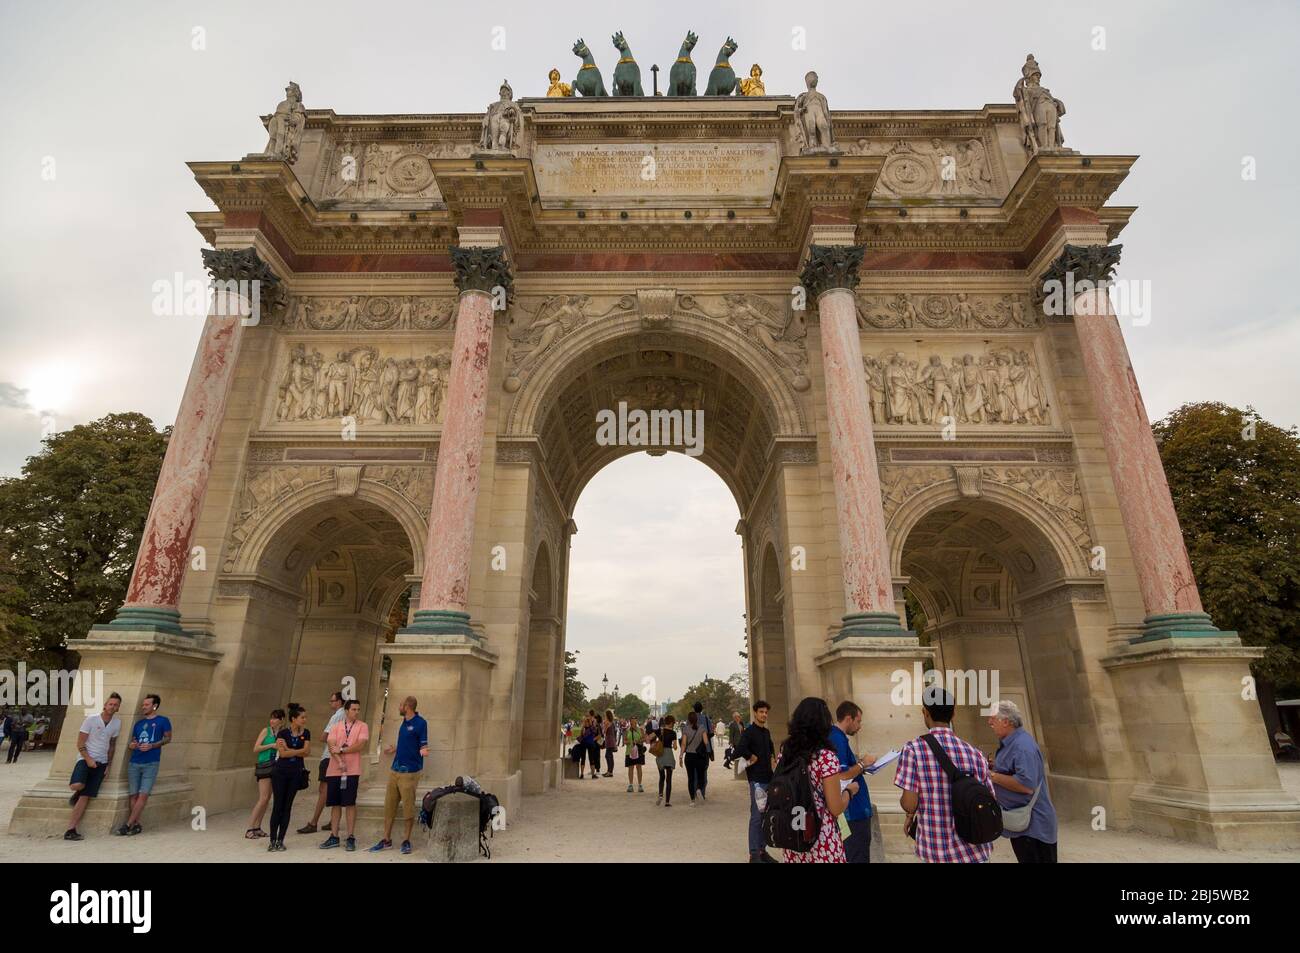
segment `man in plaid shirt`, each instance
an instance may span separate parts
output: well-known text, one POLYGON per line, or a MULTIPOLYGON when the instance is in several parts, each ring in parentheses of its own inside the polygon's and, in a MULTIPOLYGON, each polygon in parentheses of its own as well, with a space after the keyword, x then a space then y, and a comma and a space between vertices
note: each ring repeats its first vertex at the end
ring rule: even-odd
MULTIPOLYGON (((990 859, 993 843, 974 845, 959 838, 955 830, 951 809, 951 784, 927 742, 919 738, 905 744, 898 759, 894 784, 903 791, 900 802, 909 819, 916 817, 916 854, 922 861, 937 863, 983 863, 990 859)), ((957 737, 950 727, 955 705, 953 697, 940 686, 932 685, 923 690, 923 713, 925 724, 958 770, 970 773, 993 791, 986 758, 978 749, 957 737)))

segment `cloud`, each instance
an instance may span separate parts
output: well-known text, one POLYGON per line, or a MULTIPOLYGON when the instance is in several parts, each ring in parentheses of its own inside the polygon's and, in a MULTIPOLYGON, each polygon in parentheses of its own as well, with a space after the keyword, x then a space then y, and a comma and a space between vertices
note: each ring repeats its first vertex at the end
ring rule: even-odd
POLYGON ((12 409, 29 411, 33 409, 28 400, 28 391, 8 381, 0 381, 0 407, 12 409))

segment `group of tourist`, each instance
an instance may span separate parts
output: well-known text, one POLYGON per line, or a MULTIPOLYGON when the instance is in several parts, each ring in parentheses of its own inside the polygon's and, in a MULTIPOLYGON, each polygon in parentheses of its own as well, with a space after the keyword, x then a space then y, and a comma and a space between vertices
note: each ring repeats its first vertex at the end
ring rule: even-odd
MULTIPOLYGON (((275 708, 253 740, 254 778, 259 791, 244 835, 247 840, 269 837, 268 852, 283 851, 297 792, 310 788, 309 760, 314 751, 306 707, 291 701, 285 709, 275 708), (270 807, 270 835, 260 826, 270 807)), ((317 769, 318 795, 310 822, 297 830, 300 835, 316 833, 325 807, 330 809, 329 835, 319 846, 322 850, 341 846, 355 852, 356 797, 361 775, 361 758, 371 738, 368 726, 360 718, 360 703, 334 691, 329 700, 330 713, 320 737, 325 738, 317 769)), ((385 791, 383 836, 369 851, 377 852, 393 848, 392 830, 400 809, 406 823, 400 852, 412 854, 411 838, 417 811, 417 786, 428 752, 428 725, 417 712, 417 699, 408 696, 398 705, 401 718, 395 742, 383 750, 393 757, 385 791)), ((101 712, 85 718, 78 733, 76 762, 69 783, 72 812, 64 840, 84 840, 78 828, 90 802, 95 799, 115 754, 122 726, 118 714, 122 699, 116 691, 109 695, 101 712)), ((160 714, 161 696, 151 693, 144 698, 127 746, 131 756, 127 767, 129 810, 126 819, 113 833, 132 837, 143 832, 140 821, 159 773, 163 748, 174 740, 170 719, 160 714)))
POLYGON ((39 744, 41 737, 48 729, 48 721, 41 720, 30 711, 24 712, 6 707, 0 714, 0 745, 8 740, 8 748, 5 763, 10 764, 16 763, 30 739, 34 745, 39 744))
MULTIPOLYGON (((1000 700, 987 722, 1000 741, 992 760, 953 732, 951 725, 956 703, 943 688, 931 686, 923 692, 923 718, 928 732, 904 745, 897 759, 894 783, 901 791, 900 803, 905 815, 904 831, 916 841, 916 855, 926 863, 982 863, 991 858, 993 843, 969 843, 959 835, 953 809, 953 785, 936 747, 959 775, 967 775, 986 787, 1004 813, 1003 835, 1009 838, 1017 860, 1023 863, 1056 863, 1057 819, 1049 794, 1042 752, 1023 726, 1023 716, 1013 701, 1000 700)), ((781 764, 805 763, 819 825, 816 839, 807 850, 783 850, 786 863, 869 863, 873 809, 865 779, 877 760, 872 754, 855 755, 851 740, 862 729, 863 713, 857 704, 844 700, 833 715, 824 699, 809 696, 801 701, 790 717, 787 736, 777 753, 767 723, 770 706, 764 701, 755 701, 753 723, 739 731, 729 756, 745 764, 750 791, 749 850, 752 863, 776 863, 768 852, 763 820, 774 775, 781 764)))

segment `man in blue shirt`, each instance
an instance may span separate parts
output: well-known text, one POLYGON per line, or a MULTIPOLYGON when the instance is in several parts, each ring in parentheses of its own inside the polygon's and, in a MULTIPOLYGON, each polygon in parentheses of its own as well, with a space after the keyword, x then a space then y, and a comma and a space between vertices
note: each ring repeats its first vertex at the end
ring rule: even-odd
POLYGON ((167 717, 157 714, 161 701, 158 694, 148 694, 141 703, 141 716, 134 725, 128 747, 131 751, 128 767, 128 783, 130 810, 128 820, 114 831, 119 835, 135 835, 141 833, 142 827, 139 822, 160 769, 161 747, 172 741, 172 725, 167 717))
POLYGON ((400 802, 405 819, 405 836, 400 853, 411 854, 412 848, 410 840, 416 814, 417 782, 423 770, 423 759, 428 756, 428 730, 426 720, 417 715, 417 699, 408 695, 398 707, 403 720, 397 727, 397 742, 384 748, 385 754, 394 755, 386 790, 384 812, 384 833, 382 839, 371 848, 370 853, 392 848, 391 833, 400 802))
POLYGON ((1023 727, 1023 716, 1015 702, 1000 700, 987 722, 1001 741, 990 767, 990 775, 1000 805, 1005 812, 1033 805, 1029 812, 1028 826, 1018 831, 1011 830, 1005 823, 1010 820, 1004 813, 1004 835, 1010 839, 1013 850, 1019 863, 1057 863, 1057 818, 1047 785, 1044 761, 1041 751, 1033 738, 1023 727))
MULTIPOLYGON (((869 863, 870 858, 872 805, 864 775, 844 814, 851 832, 844 841, 847 863, 869 863)), ((831 727, 830 740, 843 769, 848 769, 860 763, 865 767, 873 763, 876 758, 868 753, 861 760, 853 753, 849 738, 859 732, 862 722, 862 711, 853 701, 843 701, 836 710, 836 724, 831 727)))

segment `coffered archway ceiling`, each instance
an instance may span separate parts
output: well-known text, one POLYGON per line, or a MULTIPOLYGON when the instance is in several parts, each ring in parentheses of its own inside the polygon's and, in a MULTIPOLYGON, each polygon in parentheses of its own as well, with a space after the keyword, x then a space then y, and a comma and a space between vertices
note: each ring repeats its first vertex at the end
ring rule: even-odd
POLYGON ((697 458, 718 473, 730 488, 742 513, 746 511, 759 485, 773 446, 773 413, 758 387, 743 380, 743 370, 722 367, 717 361, 688 349, 643 346, 632 338, 613 351, 574 365, 548 406, 539 430, 545 465, 569 513, 586 483, 608 463, 631 452, 683 452, 684 447, 606 446, 597 441, 598 413, 607 409, 617 415, 621 401, 628 410, 662 410, 703 411, 702 453, 697 458))
POLYGON ((1006 617, 1012 614, 1017 593, 1033 590, 1061 576, 1064 569, 1046 536, 1023 517, 993 503, 976 499, 968 503, 947 503, 923 517, 911 531, 903 547, 902 570, 912 580, 909 586, 920 599, 932 621, 969 616, 1006 617))

